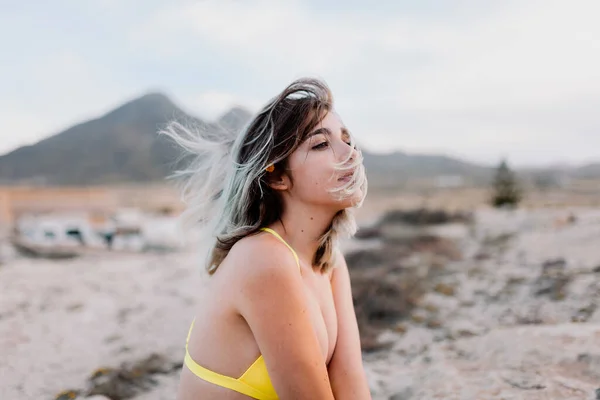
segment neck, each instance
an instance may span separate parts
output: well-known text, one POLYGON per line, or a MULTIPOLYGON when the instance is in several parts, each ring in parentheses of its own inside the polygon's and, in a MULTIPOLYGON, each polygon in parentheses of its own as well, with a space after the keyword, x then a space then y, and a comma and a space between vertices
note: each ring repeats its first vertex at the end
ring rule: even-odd
POLYGON ((294 250, 303 261, 311 264, 313 260, 319 244, 319 239, 329 227, 337 212, 312 205, 300 204, 296 203, 290 207, 288 204, 281 217, 272 227, 281 234, 284 239, 294 250), (293 209, 293 212, 288 210, 293 209))

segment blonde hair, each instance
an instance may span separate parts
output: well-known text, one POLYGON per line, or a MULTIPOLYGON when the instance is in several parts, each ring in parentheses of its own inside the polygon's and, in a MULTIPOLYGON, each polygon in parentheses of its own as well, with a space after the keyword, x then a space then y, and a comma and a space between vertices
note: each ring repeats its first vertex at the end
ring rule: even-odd
MULTIPOLYGON (((215 132, 198 126, 190 127, 176 121, 171 122, 159 132, 170 137, 184 150, 184 156, 192 156, 186 169, 176 171, 170 178, 179 179, 182 184, 182 197, 188 206, 181 216, 187 225, 200 223, 212 241, 206 260, 206 268, 209 274, 214 273, 235 243, 245 236, 258 232, 260 228, 271 224, 280 218, 283 208, 281 196, 268 185, 267 166, 274 165, 274 174, 281 173, 287 166, 287 159, 307 137, 333 107, 333 97, 326 83, 318 79, 302 78, 293 82, 259 111, 239 133, 228 131, 215 132)), ((325 272, 333 265, 338 239, 343 236, 352 236, 356 231, 356 224, 351 209, 343 209, 336 214, 327 230, 319 239, 319 245, 313 260, 313 266, 325 272)), ((334 167, 338 170, 348 169, 354 171, 353 179, 330 191, 341 199, 362 189, 363 197, 354 206, 361 207, 367 190, 367 182, 362 160, 362 154, 358 150, 358 157, 351 158, 352 154, 334 167)), ((353 138, 350 145, 355 146, 353 138)))

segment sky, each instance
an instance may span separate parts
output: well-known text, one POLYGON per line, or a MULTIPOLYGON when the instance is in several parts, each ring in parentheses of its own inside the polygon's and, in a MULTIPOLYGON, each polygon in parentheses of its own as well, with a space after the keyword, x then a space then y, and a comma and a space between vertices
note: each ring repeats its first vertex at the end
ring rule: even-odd
POLYGON ((229 0, 67 0, 19 2, 0 0, 0 119, 4 128, 0 132, 0 155, 55 134, 79 122, 94 118, 148 92, 163 92, 184 110, 203 119, 213 120, 236 104, 255 112, 294 79, 304 76, 323 78, 333 90, 336 110, 364 148, 378 152, 440 153, 490 165, 504 158, 518 166, 538 166, 561 163, 576 165, 600 161, 600 29, 600 2, 596 0, 393 0, 389 1, 229 0))

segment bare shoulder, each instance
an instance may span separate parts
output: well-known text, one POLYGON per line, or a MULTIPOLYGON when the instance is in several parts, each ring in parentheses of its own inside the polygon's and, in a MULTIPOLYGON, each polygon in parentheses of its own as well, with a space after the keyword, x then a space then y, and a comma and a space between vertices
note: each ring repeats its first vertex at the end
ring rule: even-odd
POLYGON ((230 252, 232 262, 237 263, 231 270, 237 275, 233 278, 237 283, 234 297, 237 310, 247 323, 265 360, 270 377, 277 392, 282 398, 306 398, 333 399, 325 362, 319 343, 311 322, 306 291, 294 257, 289 248, 275 237, 267 233, 247 237, 239 241, 230 252))
POLYGON ((235 280, 243 286, 251 285, 255 282, 263 285, 268 282, 262 281, 268 279, 270 284, 278 280, 293 280, 299 278, 298 268, 294 257, 290 250, 284 244, 271 234, 264 232, 248 236, 238 241, 232 248, 227 257, 234 270, 235 276, 235 280))

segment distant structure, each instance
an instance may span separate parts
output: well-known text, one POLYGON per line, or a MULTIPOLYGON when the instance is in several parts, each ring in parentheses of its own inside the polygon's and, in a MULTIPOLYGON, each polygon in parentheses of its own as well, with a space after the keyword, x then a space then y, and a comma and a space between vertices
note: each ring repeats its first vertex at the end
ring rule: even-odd
POLYGON ((88 215, 92 224, 103 224, 107 217, 124 207, 138 208, 145 211, 161 211, 165 214, 178 215, 185 205, 180 201, 177 191, 167 185, 132 184, 117 187, 103 186, 92 186, 86 187, 64 186, 39 187, 31 186, 0 186, 0 226, 12 226, 22 215, 39 215, 51 213, 76 213, 88 215))
POLYGON ((25 216, 21 218, 16 222, 15 227, 20 237, 34 243, 44 246, 50 247, 59 245, 63 246, 76 247, 85 246, 99 248, 105 247, 101 237, 96 234, 85 214, 69 213, 71 214, 49 214, 41 216, 25 216))

